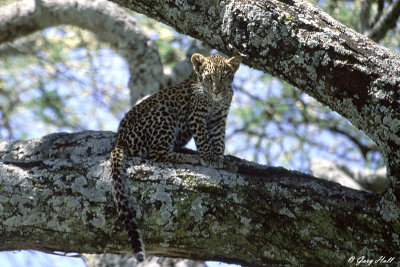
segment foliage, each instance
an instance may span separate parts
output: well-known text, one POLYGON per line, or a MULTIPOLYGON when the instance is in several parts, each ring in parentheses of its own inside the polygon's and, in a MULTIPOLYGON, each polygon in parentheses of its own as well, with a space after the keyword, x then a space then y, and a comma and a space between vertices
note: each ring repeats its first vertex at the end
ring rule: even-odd
POLYGON ((270 76, 252 71, 252 76, 246 75, 237 77, 237 90, 231 123, 232 128, 228 134, 228 140, 244 140, 231 151, 232 154, 250 158, 255 161, 270 164, 274 164, 307 171, 310 159, 317 157, 324 157, 341 163, 359 167, 367 166, 375 168, 383 165, 376 145, 347 121, 336 113, 331 111, 310 97, 288 84, 270 76))
POLYGON ((117 125, 117 120, 110 112, 122 115, 128 102, 128 93, 126 88, 127 78, 126 64, 115 52, 109 49, 107 45, 98 41, 92 33, 72 27, 65 26, 49 29, 27 38, 21 43, 14 43, 9 46, 17 47, 17 52, 8 53, 0 63, 0 77, 3 81, 2 91, 0 91, 1 111, 2 116, 0 138, 4 139, 19 138, 29 138, 56 131, 77 131, 85 129, 106 129, 111 119, 117 125), (34 39, 36 43, 32 46, 30 39, 34 39), (98 117, 97 121, 92 119, 98 117))

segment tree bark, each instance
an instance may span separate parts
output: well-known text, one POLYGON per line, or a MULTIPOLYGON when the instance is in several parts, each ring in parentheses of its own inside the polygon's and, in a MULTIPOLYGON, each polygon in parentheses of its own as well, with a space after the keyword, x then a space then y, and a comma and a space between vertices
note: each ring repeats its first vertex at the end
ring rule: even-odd
POLYGON ((400 56, 394 52, 380 46, 364 36, 346 27, 309 3, 297 0, 264 0, 194 1, 190 0, 174 1, 166 1, 112 0, 120 5, 146 15, 171 26, 181 33, 194 37, 227 54, 240 54, 245 57, 244 64, 274 75, 292 84, 345 117, 377 143, 385 159, 392 189, 396 190, 395 195, 400 198, 400 56))
MULTIPOLYGON (((344 265, 352 257, 366 256, 370 259, 377 259, 381 256, 400 258, 399 220, 400 212, 398 205, 378 195, 354 190, 301 173, 274 167, 268 167, 230 157, 239 167, 238 174, 199 166, 153 163, 137 158, 129 159, 127 169, 130 179, 130 193, 137 205, 138 214, 148 255, 222 261, 243 264, 262 265, 287 263, 293 265, 344 265)), ((88 253, 126 253, 130 251, 125 232, 114 207, 110 189, 108 155, 115 137, 114 133, 89 131, 74 134, 58 133, 27 141, 1 141, 0 146, 0 250, 28 249, 88 253)))

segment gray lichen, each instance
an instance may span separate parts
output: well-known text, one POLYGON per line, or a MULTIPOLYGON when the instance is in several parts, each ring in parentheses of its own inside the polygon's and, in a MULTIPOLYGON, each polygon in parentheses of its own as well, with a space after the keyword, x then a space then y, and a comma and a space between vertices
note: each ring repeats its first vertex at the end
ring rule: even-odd
MULTIPOLYGON (((399 207, 386 198, 349 189, 302 174, 278 168, 266 167, 238 160, 239 173, 235 173, 198 166, 154 163, 135 158, 128 161, 129 193, 137 211, 148 254, 156 253, 171 257, 193 257, 205 259, 214 258, 239 263, 266 264, 273 262, 296 264, 320 263, 329 258, 334 262, 342 261, 344 251, 356 255, 360 246, 368 247, 370 255, 388 254, 398 256, 399 250, 382 240, 382 235, 389 236, 395 245, 400 242, 396 231, 390 232, 386 229, 399 229, 399 207), (301 251, 297 249, 301 243, 311 244, 301 251)), ((107 160, 107 154, 113 142, 114 134, 107 132, 87 132, 73 134, 60 133, 33 140, 13 142, 0 142, 0 216, 0 230, 3 242, 0 250, 18 249, 57 250, 88 252, 129 252, 127 239, 116 213, 110 193, 109 174, 110 165, 107 160), (71 165, 71 156, 78 160, 71 165), (90 144, 90 150, 81 149, 90 144)))

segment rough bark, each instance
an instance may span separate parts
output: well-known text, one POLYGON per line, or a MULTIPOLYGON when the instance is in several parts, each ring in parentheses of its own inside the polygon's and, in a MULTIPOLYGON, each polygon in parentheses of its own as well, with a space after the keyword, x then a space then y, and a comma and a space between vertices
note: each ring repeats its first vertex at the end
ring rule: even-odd
POLYGON ((196 38, 229 55, 239 53, 247 58, 243 62, 251 67, 270 73, 294 85, 351 121, 356 127, 364 132, 377 144, 384 155, 392 188, 397 184, 396 195, 400 199, 400 119, 400 56, 339 23, 319 9, 306 2, 295 0, 272 0, 244 1, 240 0, 218 1, 194 1, 190 0, 166 1, 112 0, 116 3, 170 25, 178 31, 196 38))
POLYGON ((116 5, 104 0, 89 1, 69 0, 27 0, 13 3, 0 9, 0 43, 8 42, 46 28, 63 24, 73 25, 91 31, 103 41, 108 43, 122 55, 126 60, 128 64, 130 73, 130 77, 128 85, 131 93, 130 99, 132 104, 145 95, 154 93, 165 86, 166 81, 163 73, 163 69, 157 49, 142 32, 138 26, 134 18, 124 10, 116 5))
MULTIPOLYGON (((399 220, 400 210, 396 204, 377 195, 351 189, 297 172, 289 171, 282 168, 266 167, 231 157, 239 166, 238 174, 199 166, 151 163, 137 158, 130 159, 127 168, 130 178, 130 194, 138 204, 139 221, 141 225, 148 254, 206 260, 215 260, 245 264, 264 265, 275 263, 288 263, 292 265, 343 265, 353 256, 379 260, 380 256, 400 258, 399 220)), ((88 132, 72 134, 58 133, 27 141, 1 141, 0 149, 0 250, 27 249, 89 253, 115 253, 130 252, 126 235, 114 209, 110 191, 108 155, 115 137, 111 132, 88 132)))

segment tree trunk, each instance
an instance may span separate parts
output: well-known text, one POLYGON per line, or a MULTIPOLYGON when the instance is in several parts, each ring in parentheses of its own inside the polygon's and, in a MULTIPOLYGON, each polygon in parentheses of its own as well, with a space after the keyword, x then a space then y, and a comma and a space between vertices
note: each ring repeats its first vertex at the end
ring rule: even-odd
MULTIPOLYGON (((273 263, 287 263, 293 265, 345 264, 351 257, 366 257, 377 260, 380 256, 400 258, 399 220, 400 210, 396 204, 375 194, 354 190, 301 173, 274 167, 266 167, 232 157, 239 168, 238 174, 199 166, 153 163, 137 158, 129 159, 127 168, 130 179, 130 194, 137 204, 138 215, 148 255, 222 261, 241 264, 266 265, 273 263)), ((59 133, 27 141, 1 141, 0 146, 0 227, 1 239, 0 250, 29 249, 89 253, 126 253, 130 251, 126 234, 114 208, 110 190, 108 155, 115 137, 112 132, 94 132, 88 131, 74 134, 59 133)))
POLYGON ((263 0, 203 1, 181 0, 178 5, 175 1, 166 1, 112 0, 114 2, 167 24, 184 34, 190 35, 227 54, 240 54, 245 57, 244 64, 274 75, 292 84, 348 119, 359 129, 366 133, 372 140, 376 142, 385 158, 391 185, 396 190, 395 195, 400 199, 400 61, 399 55, 378 45, 372 41, 339 23, 317 8, 308 3, 297 0, 263 0))

